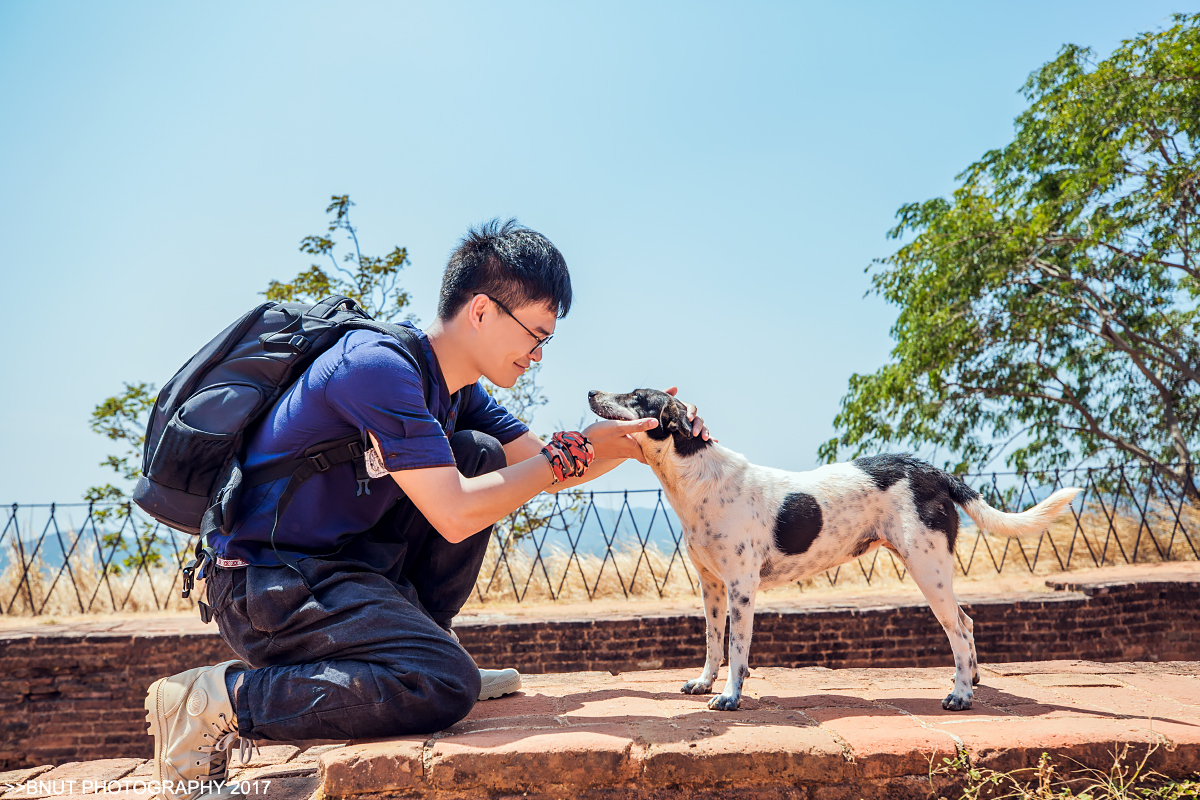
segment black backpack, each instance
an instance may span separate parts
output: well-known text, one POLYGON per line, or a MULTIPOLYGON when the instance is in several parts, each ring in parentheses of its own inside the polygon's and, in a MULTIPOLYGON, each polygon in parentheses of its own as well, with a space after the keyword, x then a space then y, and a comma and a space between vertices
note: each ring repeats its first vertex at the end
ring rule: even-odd
POLYGON ((318 444, 301 457, 244 474, 240 454, 246 433, 313 361, 347 332, 357 329, 376 330, 395 337, 417 366, 428 403, 429 387, 425 359, 417 336, 407 327, 374 321, 353 299, 332 295, 315 304, 267 302, 249 311, 195 354, 160 391, 147 423, 141 475, 132 498, 148 515, 173 528, 197 535, 217 530, 228 533, 236 515, 239 489, 291 476, 291 480, 276 510, 276 522, 300 483, 334 464, 355 461, 360 494, 368 491, 363 444, 358 436, 318 444))

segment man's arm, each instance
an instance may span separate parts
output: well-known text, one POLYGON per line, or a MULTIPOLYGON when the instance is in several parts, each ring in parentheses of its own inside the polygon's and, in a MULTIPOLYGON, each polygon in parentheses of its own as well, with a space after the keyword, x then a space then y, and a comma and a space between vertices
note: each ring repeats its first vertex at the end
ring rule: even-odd
MULTIPOLYGON (((626 439, 630 446, 620 443, 621 453, 617 457, 607 458, 597 457, 592 463, 584 477, 572 478, 543 489, 549 493, 556 493, 563 489, 579 485, 605 474, 618 466, 628 458, 635 458, 644 462, 644 458, 639 447, 632 440, 626 439)), ((530 431, 528 431, 503 446, 507 463, 516 464, 536 457, 549 465, 540 455, 545 443, 530 431)))
MULTIPOLYGON (((586 475, 580 478, 573 478, 545 489, 549 494, 588 482, 614 469, 627 459, 632 458, 644 463, 645 459, 640 447, 631 437, 625 436, 625 441, 616 443, 620 454, 614 458, 598 458, 594 460, 586 475)), ((528 430, 527 432, 503 446, 508 464, 517 464, 540 454, 541 448, 545 446, 545 442, 528 430)), ((694 404, 686 403, 688 421, 692 422, 692 436, 702 436, 706 441, 711 438, 709 431, 694 404)), ((673 386, 664 390, 674 397, 678 389, 673 386)))
MULTIPOLYGON (((418 509, 439 533, 450 542, 459 542, 499 520, 552 485, 554 474, 546 458, 529 456, 498 471, 467 479, 453 466, 403 470, 389 473, 418 509)), ((648 430, 658 425, 654 418, 629 421, 604 420, 588 427, 587 434, 598 460, 613 461, 611 468, 630 455, 629 447, 637 448, 627 434, 648 430)), ((529 452, 531 442, 520 446, 520 452, 529 452)), ((574 479, 554 486, 562 488, 578 480, 574 479)), ((533 454, 541 453, 540 441, 533 454)), ((594 461, 589 476, 596 466, 594 461)), ((510 454, 506 445, 506 458, 510 454)))

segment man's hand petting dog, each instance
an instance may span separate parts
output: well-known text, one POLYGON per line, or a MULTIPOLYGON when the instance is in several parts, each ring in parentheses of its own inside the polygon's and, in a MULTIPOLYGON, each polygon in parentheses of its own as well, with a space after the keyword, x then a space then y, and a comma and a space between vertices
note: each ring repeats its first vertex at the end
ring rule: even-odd
MULTIPOLYGON (((719 442, 713 437, 712 437, 702 418, 698 416, 696 406, 685 401, 679 401, 683 403, 687 411, 687 420, 692 423, 692 437, 699 436, 705 441, 719 442)), ((677 387, 673 386, 664 390, 666 394, 675 397, 678 391, 677 387)))
MULTIPOLYGON (((658 421, 654 419, 643 419, 634 421, 612 420, 602 420, 587 427, 583 432, 591 442, 598 458, 631 458, 647 464, 646 459, 640 446, 630 434, 643 432, 658 426, 658 421)), ((718 442, 711 435, 702 418, 698 415, 696 405, 681 401, 686 408, 688 421, 692 423, 692 435, 701 437, 706 441, 718 442)), ((673 397, 678 392, 677 387, 672 386, 663 391, 673 397)))
MULTIPOLYGON (((635 458, 644 464, 646 459, 641 446, 630 434, 635 433, 643 433, 659 426, 659 420, 601 420, 583 429, 583 434, 587 437, 596 453, 596 458, 635 458), (612 427, 619 424, 626 427, 612 427)), ((696 414, 696 406, 679 400, 688 410, 688 420, 691 424, 691 434, 706 441, 716 441, 701 417, 696 414)), ((673 397, 679 389, 674 385, 665 392, 673 397)))
POLYGON ((645 464, 645 457, 640 447, 629 434, 641 433, 658 426, 658 420, 653 418, 633 420, 601 420, 590 425, 582 431, 592 445, 597 458, 615 459, 635 458, 645 464))

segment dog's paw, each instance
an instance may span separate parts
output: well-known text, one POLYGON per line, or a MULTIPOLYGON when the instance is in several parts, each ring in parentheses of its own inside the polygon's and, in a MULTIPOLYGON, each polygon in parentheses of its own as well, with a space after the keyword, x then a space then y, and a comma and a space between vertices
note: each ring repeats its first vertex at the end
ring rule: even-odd
POLYGON ((976 672, 972 677, 972 685, 980 685, 980 675, 976 672))
POLYGON ((734 711, 738 709, 740 698, 731 696, 719 695, 710 700, 708 704, 709 708, 715 710, 734 711))
POLYGON ((949 694, 942 702, 942 707, 947 710, 956 711, 969 710, 972 706, 972 699, 970 696, 966 697, 960 697, 954 694, 949 694))
POLYGON ((694 679, 686 682, 681 688, 681 692, 687 694, 707 694, 711 692, 712 682, 704 682, 698 679, 694 679))

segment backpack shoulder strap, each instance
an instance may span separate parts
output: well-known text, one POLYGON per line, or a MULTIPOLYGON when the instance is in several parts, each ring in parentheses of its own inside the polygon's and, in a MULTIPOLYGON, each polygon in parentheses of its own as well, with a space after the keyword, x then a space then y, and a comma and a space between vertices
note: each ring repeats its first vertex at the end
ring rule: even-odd
POLYGON ((423 395, 428 408, 432 388, 423 347, 417 334, 411 329, 404 325, 389 326, 389 332, 398 340, 414 361, 421 379, 423 395))
MULTIPOLYGON (((357 435, 316 445, 306 450, 303 456, 247 472, 243 480, 244 486, 256 486, 288 477, 288 482, 276 506, 270 537, 272 548, 279 559, 299 574, 307 585, 307 580, 291 556, 278 550, 274 541, 279 522, 300 486, 314 474, 324 471, 333 465, 350 461, 354 464, 359 487, 357 494, 370 493, 364 455, 370 444, 365 435, 361 438, 357 435)), ((420 339, 411 328, 401 325, 381 325, 368 320, 354 322, 353 327, 376 330, 390 335, 397 340, 410 356, 420 375, 424 400, 428 407, 431 390, 428 366, 420 339)), ((332 315, 344 301, 352 303, 344 298, 327 298, 320 306, 326 306, 325 314, 332 315)), ((315 306, 313 312, 320 314, 315 306)))

